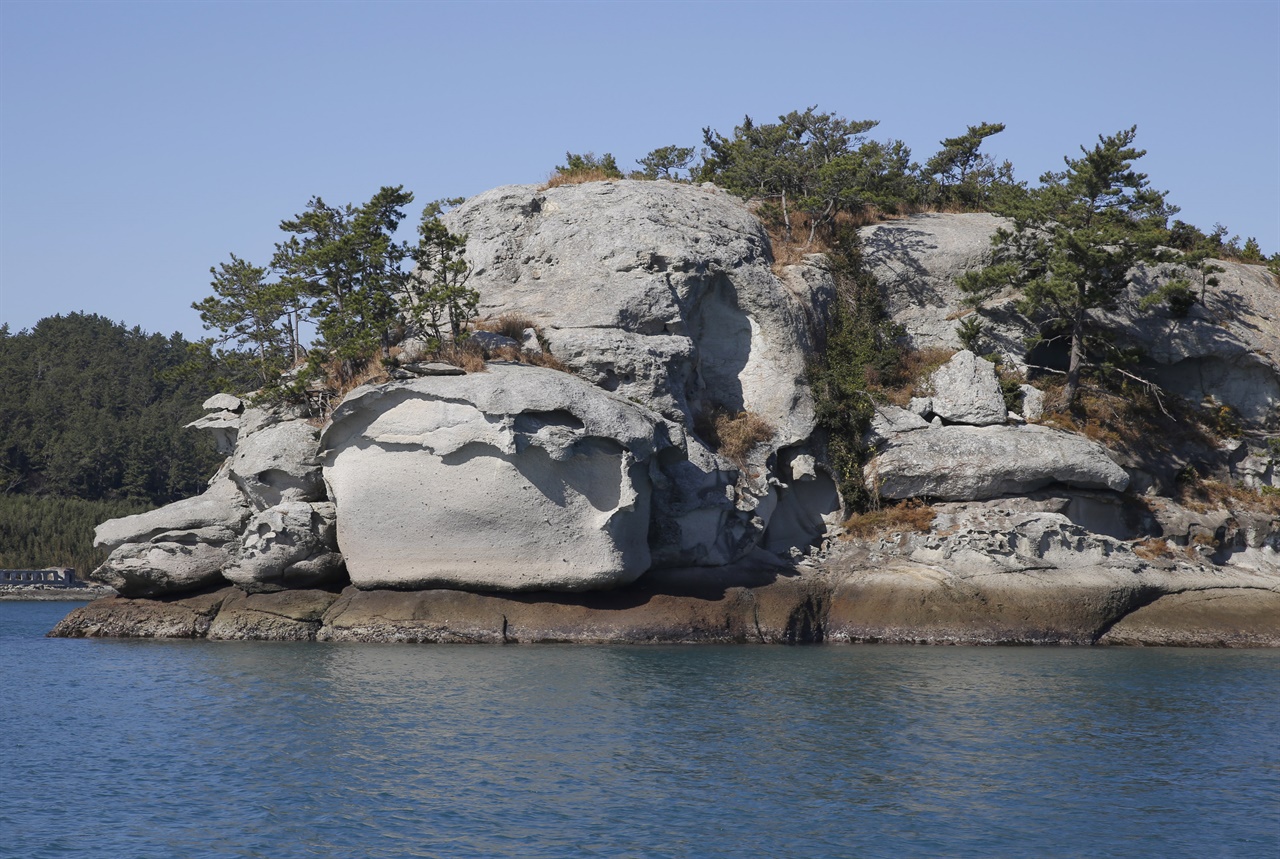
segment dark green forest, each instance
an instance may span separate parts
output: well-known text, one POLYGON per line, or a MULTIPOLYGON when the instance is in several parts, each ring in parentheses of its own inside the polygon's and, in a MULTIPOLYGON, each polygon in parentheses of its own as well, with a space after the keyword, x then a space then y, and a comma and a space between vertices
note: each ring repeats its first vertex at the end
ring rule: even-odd
POLYGON ((44 318, 31 329, 15 333, 0 325, 0 514, 0 567, 25 569, 68 564, 84 574, 104 557, 90 548, 93 525, 111 517, 134 513, 199 493, 221 461, 210 440, 182 426, 202 414, 200 404, 211 394, 232 385, 205 345, 190 343, 178 334, 167 337, 128 327, 97 315, 75 313, 44 318))

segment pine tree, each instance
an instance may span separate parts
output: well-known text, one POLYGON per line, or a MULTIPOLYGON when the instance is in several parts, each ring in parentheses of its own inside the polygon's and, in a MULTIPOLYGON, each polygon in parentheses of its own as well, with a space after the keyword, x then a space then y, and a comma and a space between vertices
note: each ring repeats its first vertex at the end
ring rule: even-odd
POLYGON ((934 178, 934 201, 940 205, 958 205, 967 209, 979 209, 987 203, 993 186, 1000 184, 1013 184, 1012 165, 1007 161, 998 166, 989 154, 979 154, 979 148, 985 139, 1006 130, 1004 123, 984 123, 968 127, 965 134, 940 141, 942 149, 925 163, 924 173, 934 178))
POLYGON ((471 270, 465 258, 466 236, 450 234, 441 217, 446 209, 461 202, 459 198, 431 202, 424 208, 418 229, 419 241, 411 255, 418 266, 406 284, 407 298, 406 314, 427 332, 438 347, 445 336, 445 327, 455 342, 465 337, 465 326, 475 315, 479 300, 478 292, 465 286, 471 270))
POLYGON ((198 312, 206 330, 217 329, 223 334, 213 340, 215 344, 233 343, 248 350, 253 357, 254 369, 261 384, 266 384, 277 378, 297 355, 296 330, 292 311, 295 294, 283 284, 266 282, 267 270, 245 261, 232 254, 230 260, 210 269, 214 294, 191 306, 198 312))
POLYGON ((1159 262, 1169 258, 1157 248, 1166 235, 1165 223, 1176 210, 1165 203, 1166 193, 1150 188, 1147 175, 1133 170, 1133 162, 1146 153, 1133 147, 1137 126, 1103 137, 1091 150, 1081 146, 1082 158, 1063 157, 1067 170, 1042 175, 1041 187, 1029 193, 1011 212, 1015 228, 996 232, 994 265, 959 279, 960 287, 977 298, 1009 285, 1021 290, 1021 311, 1040 324, 1039 340, 1065 338, 1070 346, 1065 392, 1067 404, 1074 404, 1082 371, 1091 355, 1108 352, 1103 324, 1095 312, 1110 309, 1129 282, 1129 272, 1138 261, 1159 262))
POLYGON ((401 266, 410 253, 407 245, 392 238, 413 196, 401 186, 384 186, 363 206, 331 207, 318 197, 311 198, 303 214, 281 222, 281 229, 292 234, 286 241, 277 244, 272 266, 279 271, 286 296, 311 298, 310 311, 316 322, 326 353, 337 360, 342 382, 348 382, 379 348, 385 357, 394 339, 399 295, 404 291, 407 274, 401 266))

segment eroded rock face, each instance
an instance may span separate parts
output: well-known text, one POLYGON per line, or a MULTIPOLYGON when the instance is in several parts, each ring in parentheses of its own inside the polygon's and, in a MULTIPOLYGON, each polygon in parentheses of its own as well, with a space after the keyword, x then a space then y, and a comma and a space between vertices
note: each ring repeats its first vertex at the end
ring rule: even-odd
POLYGON ((1155 380, 1168 390, 1198 402, 1208 397, 1235 408, 1246 421, 1258 427, 1280 428, 1280 294, 1280 286, 1264 266, 1214 260, 1224 270, 1214 275, 1220 283, 1204 290, 1204 304, 1196 303, 1182 319, 1170 316, 1166 307, 1149 311, 1140 307, 1141 299, 1169 279, 1188 276, 1186 272, 1172 265, 1138 268, 1111 319, 1121 321, 1128 340, 1143 349, 1152 363, 1155 380))
POLYGON ((360 587, 587 590, 631 582, 649 567, 651 468, 657 452, 672 445, 666 425, 653 413, 561 372, 519 365, 492 365, 486 373, 454 377, 433 377, 354 391, 338 409, 324 435, 325 479, 337 508, 338 536, 352 582, 360 587))
POLYGON ((867 466, 867 485, 888 499, 931 497, 948 500, 975 500, 1015 494, 1024 494, 1056 482, 1085 489, 1108 489, 1119 492, 1127 488, 1129 476, 1106 455, 1104 448, 1083 437, 1037 425, 973 427, 956 425, 933 427, 895 434, 867 466))
POLYGON ((468 258, 475 267, 469 283, 481 293, 481 314, 518 313, 538 321, 551 352, 582 378, 653 411, 673 424, 671 436, 682 435, 681 452, 663 453, 655 478, 651 548, 654 566, 729 564, 763 542, 775 512, 793 524, 775 526, 767 541, 773 547, 792 540, 800 550, 818 542, 841 506, 832 480, 822 468, 800 487, 780 473, 788 456, 814 454, 807 446, 814 429, 813 401, 804 377, 806 359, 821 336, 835 287, 822 257, 815 256, 774 275, 766 232, 740 201, 711 187, 661 182, 617 181, 556 187, 509 186, 478 195, 448 215, 451 229, 468 235, 468 258), (743 468, 714 453, 698 430, 714 413, 746 410, 764 418, 775 432, 751 450, 743 468))
POLYGON ((128 596, 150 596, 194 590, 233 580, 250 590, 277 590, 283 587, 309 587, 342 581, 343 561, 334 541, 332 505, 324 504, 324 488, 316 452, 318 430, 288 411, 245 407, 240 399, 220 394, 204 403, 212 414, 190 426, 213 431, 220 444, 230 444, 229 457, 204 493, 148 512, 101 523, 95 531, 95 545, 112 548, 108 560, 88 576, 128 596))
MULTIPOLYGON (((1164 389, 1198 402, 1208 396, 1234 408, 1254 427, 1280 427, 1280 313, 1280 286, 1265 267, 1217 260, 1219 285, 1206 288, 1204 304, 1196 303, 1184 318, 1174 318, 1166 307, 1142 308, 1141 301, 1170 279, 1189 276, 1198 293, 1200 276, 1173 265, 1138 266, 1130 273, 1131 285, 1121 294, 1116 309, 1099 316, 1120 334, 1120 344, 1139 348, 1150 362, 1146 370, 1164 389)), ((880 284, 891 316, 905 327, 913 347, 959 348, 957 315, 966 307, 955 278, 988 264, 993 233, 1010 222, 988 214, 927 214, 861 228, 865 261, 880 284)), ((1015 309, 1015 296, 1003 293, 983 302, 984 342, 1015 365, 1025 363, 1024 337, 1030 325, 1015 309)))
POLYGON ((343 556, 337 551, 335 506, 327 502, 287 501, 262 511, 247 522, 238 548, 223 571, 225 578, 248 592, 267 592, 290 588, 310 588, 332 584, 340 580, 344 569, 343 556))
POLYGON ((250 515, 249 506, 224 470, 205 493, 147 512, 104 522, 95 529, 95 545, 113 549, 106 561, 88 576, 92 580, 112 587, 126 595, 152 595, 197 588, 221 580, 221 568, 232 558, 243 524, 250 515))
MULTIPOLYGON (((956 277, 989 264, 992 237, 998 228, 1012 226, 1008 220, 985 213, 966 214, 926 214, 860 228, 865 264, 880 286, 890 316, 905 327, 911 347, 918 348, 961 349, 957 316, 965 307, 964 296, 955 283, 956 277)), ((984 337, 999 352, 1011 359, 1020 359, 1024 351, 1022 340, 1024 332, 1010 300, 986 306, 984 316, 987 321, 984 337)))
POLYGON ((554 353, 599 386, 636 400, 688 428, 696 416, 717 409, 755 412, 777 427, 777 447, 806 440, 813 428, 813 404, 804 379, 805 358, 814 343, 815 325, 834 292, 831 279, 817 259, 789 273, 785 283, 772 273, 768 235, 740 201, 712 187, 662 182, 619 181, 578 184, 540 190, 534 186, 506 186, 476 196, 448 215, 450 229, 468 236, 467 255, 474 268, 469 284, 481 293, 481 314, 516 312, 528 315, 541 325, 554 353))
POLYGON ((285 502, 321 500, 325 497, 320 467, 316 454, 319 431, 304 420, 288 418, 264 409, 252 409, 243 416, 235 451, 229 462, 229 474, 244 495, 258 512, 285 502))

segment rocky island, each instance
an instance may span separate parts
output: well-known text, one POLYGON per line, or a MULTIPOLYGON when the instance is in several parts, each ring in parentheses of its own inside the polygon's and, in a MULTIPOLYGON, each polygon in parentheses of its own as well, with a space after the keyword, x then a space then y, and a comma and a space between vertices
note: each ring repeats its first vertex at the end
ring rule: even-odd
POLYGON ((1000 219, 988 214, 919 214, 859 228, 863 260, 905 345, 926 358, 912 388, 877 398, 865 433, 863 481, 878 510, 850 519, 808 374, 826 342, 838 288, 828 257, 814 252, 783 263, 751 207, 711 184, 618 180, 557 186, 504 186, 470 199, 447 215, 450 229, 463 236, 482 317, 522 320, 519 337, 485 332, 489 362, 471 370, 422 360, 411 333, 399 344, 391 380, 351 389, 321 425, 303 410, 218 394, 193 428, 213 433, 227 459, 202 495, 98 526, 95 541, 112 552, 91 578, 119 592, 71 612, 53 635, 427 642, 872 642, 1280 646, 1280 515, 1276 508, 1280 381, 1280 291, 1267 269, 1224 260, 1216 287, 1184 316, 1146 311, 1144 301, 1172 276, 1158 266, 1137 267, 1110 318, 1164 394, 1229 416, 1217 434, 1162 415, 1151 426, 1182 426, 1161 435, 1064 420, 1044 407, 1053 355, 1027 349, 1020 309, 1010 293, 984 299, 981 344, 962 340, 957 321, 972 311, 956 282, 986 264, 1000 219), (1184 490, 1197 481, 1226 489, 1196 496, 1184 490), (525 352, 543 354, 542 367, 517 359, 525 352))

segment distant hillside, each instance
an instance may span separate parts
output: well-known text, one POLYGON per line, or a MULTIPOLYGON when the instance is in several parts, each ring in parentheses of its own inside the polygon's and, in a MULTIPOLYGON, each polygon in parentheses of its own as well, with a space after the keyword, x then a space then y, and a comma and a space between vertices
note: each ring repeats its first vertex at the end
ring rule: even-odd
POLYGON ((75 313, 43 319, 31 330, 14 333, 0 327, 0 490, 4 493, 41 494, 95 500, 126 498, 161 504, 199 492, 220 460, 209 441, 181 427, 200 415, 200 402, 218 389, 212 362, 193 361, 200 351, 178 334, 168 337, 125 326, 97 315, 75 313))
POLYGON ((91 546, 93 525, 107 518, 133 513, 201 492, 221 460, 205 435, 181 428, 201 414, 200 403, 220 387, 219 369, 207 349, 176 334, 170 337, 147 333, 92 314, 74 313, 44 318, 32 329, 14 333, 0 325, 0 567, 15 568, 70 564, 83 573, 103 559, 91 546))

